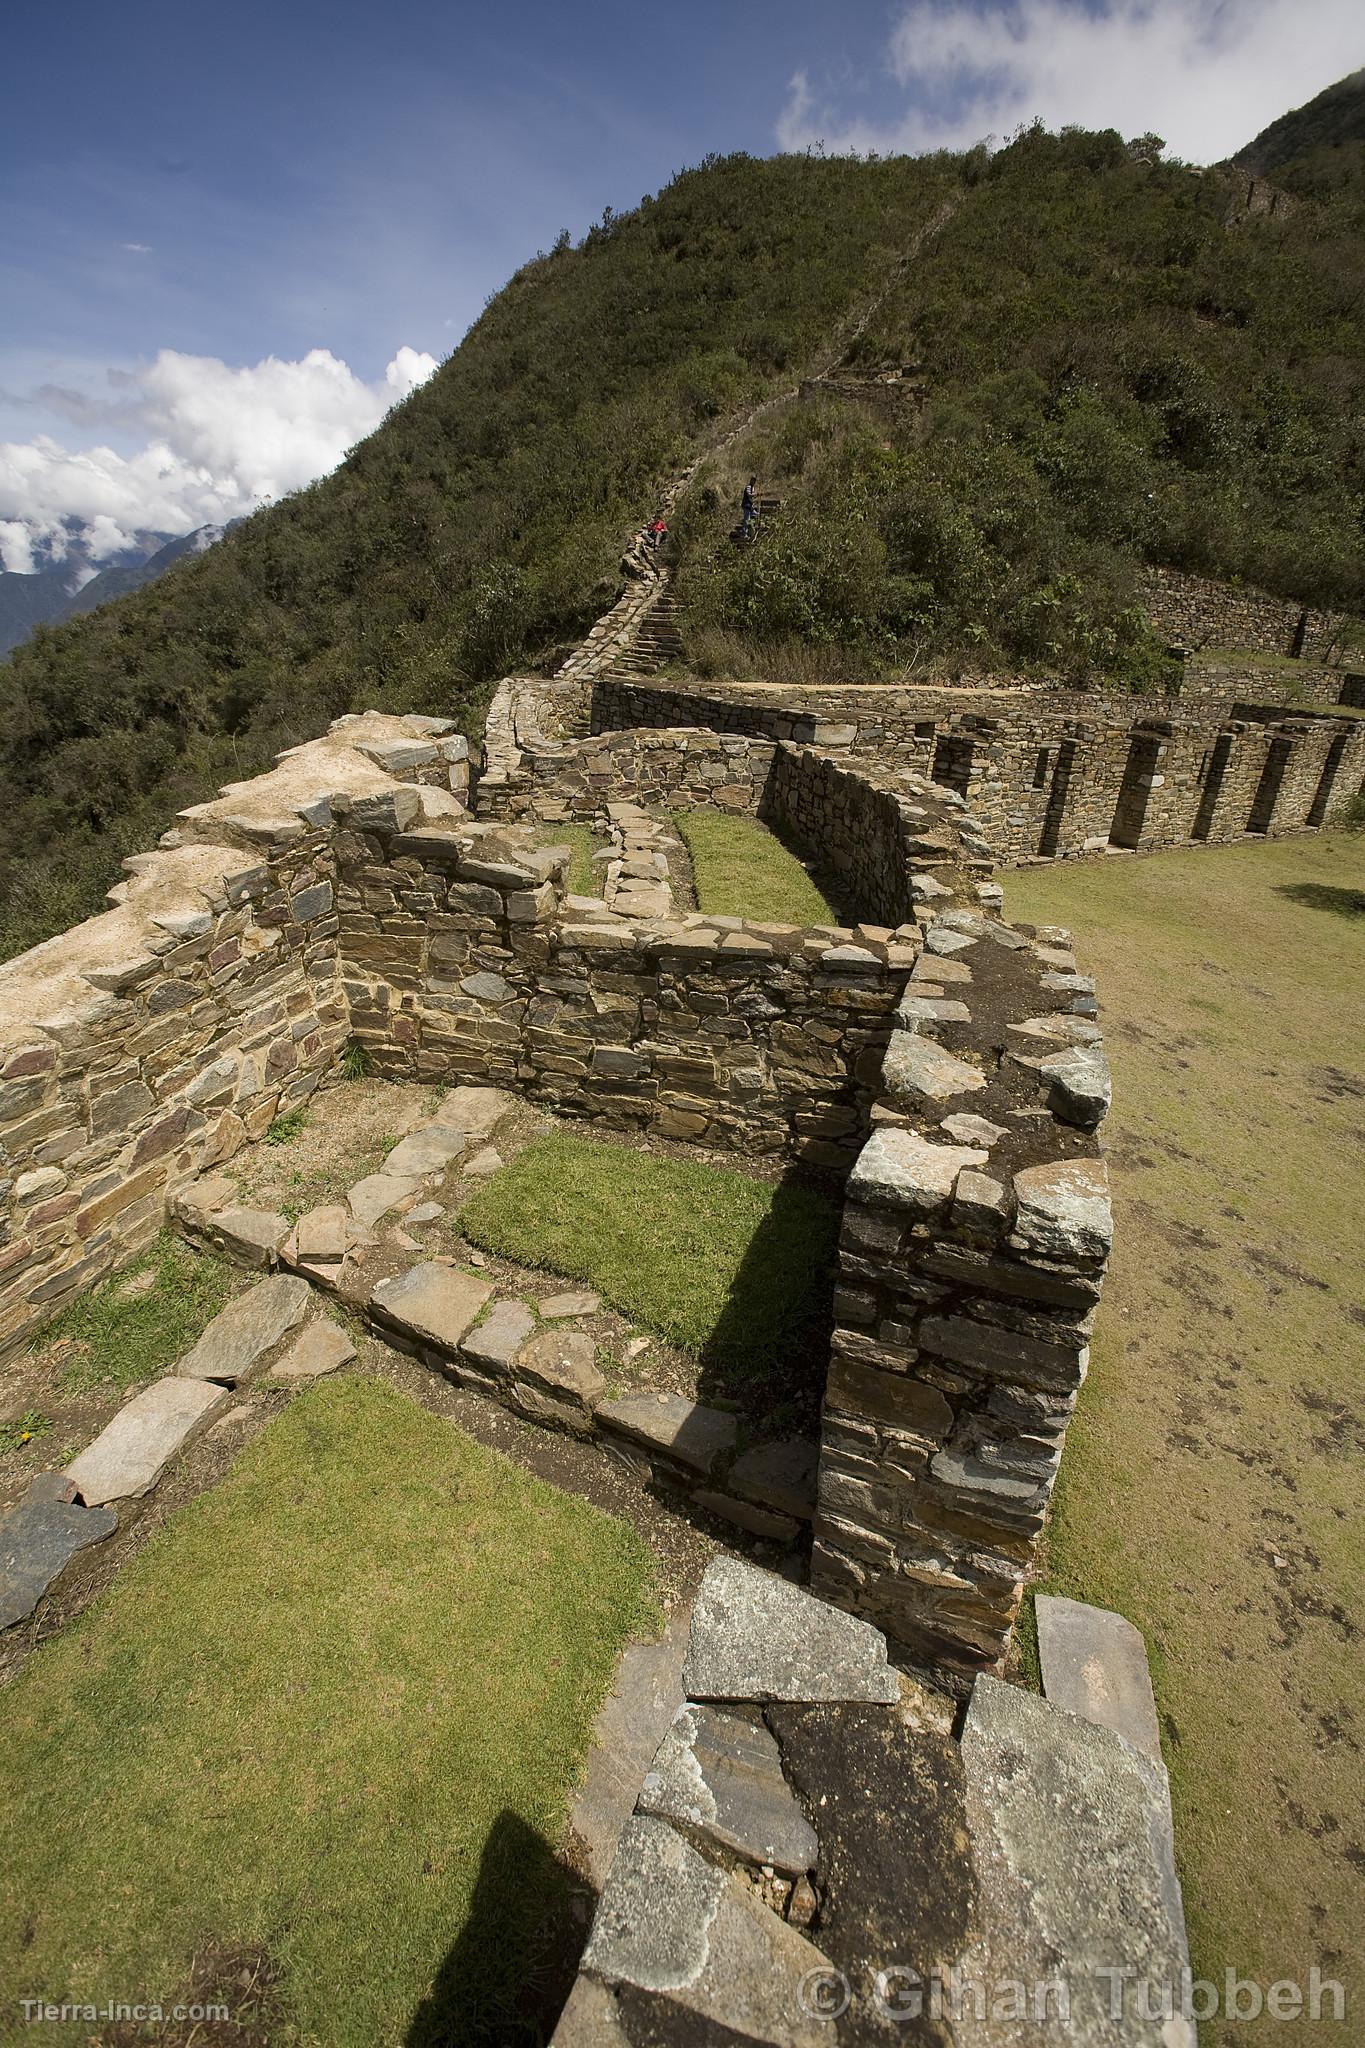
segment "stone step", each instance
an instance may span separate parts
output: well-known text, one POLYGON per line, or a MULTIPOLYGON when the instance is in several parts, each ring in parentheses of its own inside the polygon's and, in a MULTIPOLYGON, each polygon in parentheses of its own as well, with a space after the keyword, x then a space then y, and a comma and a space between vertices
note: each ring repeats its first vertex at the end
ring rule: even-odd
POLYGON ((191 1350, 179 1362, 175 1371, 180 1378, 237 1385, 254 1373, 280 1341, 304 1319, 311 1297, 307 1280, 294 1275, 273 1275, 234 1299, 212 1320, 191 1350))
POLYGON ((1113 1732, 1001 1681, 983 1675, 976 1680, 961 1737, 966 1811, 985 1947, 984 1979, 1063 1980, 1070 1989, 1070 2015, 1050 2020, 1049 2042, 1089 2047, 1120 2042, 1142 2048, 1195 2048, 1194 2028, 1185 2020, 1161 2018, 1161 1988, 1170 1988, 1178 2015, 1182 1974, 1189 1965, 1183 1906, 1174 1864, 1168 1788, 1164 1768, 1113 1732), (1113 1986, 1122 1986, 1123 2022, 1107 2017, 1113 1986), (1147 2017, 1139 1988, 1158 1987, 1147 2017))
POLYGON ((210 1380, 185 1378, 169 1375, 145 1389, 124 1406, 89 1447, 65 1469, 88 1507, 98 1507, 114 1500, 142 1496, 156 1481, 171 1459, 232 1397, 229 1389, 210 1380))
POLYGON ((64 1496, 75 1492, 75 1486, 64 1483, 63 1474, 39 1475, 22 1502, 0 1521, 0 1631, 28 1618, 73 1554, 108 1537, 119 1526, 116 1511, 105 1506, 83 1506, 64 1496))

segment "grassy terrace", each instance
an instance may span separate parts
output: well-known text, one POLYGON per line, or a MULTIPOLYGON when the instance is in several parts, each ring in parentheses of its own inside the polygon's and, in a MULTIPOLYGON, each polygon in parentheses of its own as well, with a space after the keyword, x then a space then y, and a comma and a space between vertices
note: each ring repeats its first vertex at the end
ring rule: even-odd
POLYGON ((701 1394, 733 1399, 768 1414, 824 1363, 838 1208, 822 1190, 787 1181, 772 1185, 739 1172, 558 1132, 526 1148, 460 1209, 459 1226, 468 1240, 503 1257, 589 1283, 615 1308, 702 1361, 701 1394))
MULTIPOLYGON (((69 2001, 227 1996, 253 2024, 242 2039, 334 2048, 537 2040, 535 2002, 552 1970, 567 1892, 554 1855, 570 1788, 619 1647, 647 1613, 650 1561, 634 1532, 520 1471, 375 1379, 352 1376, 309 1389, 252 1442, 222 1485, 179 1510, 76 1623, 38 1650, 8 1694, 0 1777, 0 1820, 7 1849, 0 1884, 0 1948, 9 1992, 69 2001)), ((32 2027, 24 2040, 87 2040, 89 2028, 32 2027)))
MULTIPOLYGON (((1365 1919, 1365 1816, 1359 1755, 1365 1732, 1359 1496, 1364 1278, 1359 1179, 1365 1123, 1360 997, 1365 959, 1365 836, 1342 834, 1144 859, 1088 863, 1005 877, 1011 917, 1071 925, 1085 968, 1097 973, 1116 1094, 1106 1133, 1115 1188, 1116 1249, 1087 1382, 1059 1482, 1044 1585, 1124 1611, 1145 1631, 1152 1654, 1197 1973, 1306 1978, 1311 1963, 1347 1978, 1365 1919)), ((1245 2028, 1201 2028, 1205 2048, 1243 2048, 1245 2028)))
POLYGON ((798 859, 763 825, 754 819, 703 811, 680 813, 673 819, 692 860, 698 907, 703 913, 797 926, 838 924, 836 913, 798 859))

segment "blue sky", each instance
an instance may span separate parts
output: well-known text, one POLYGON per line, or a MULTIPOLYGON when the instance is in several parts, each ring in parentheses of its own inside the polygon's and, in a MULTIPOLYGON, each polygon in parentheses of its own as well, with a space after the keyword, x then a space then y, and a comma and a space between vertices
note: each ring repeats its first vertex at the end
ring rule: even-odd
POLYGON ((833 147, 917 148, 1003 132, 1031 114, 1160 130, 1197 161, 1219 155, 1365 57, 1355 0, 931 0, 662 5, 482 6, 263 0, 128 0, 120 9, 74 0, 60 9, 25 8, 6 25, 6 120, 0 134, 0 536, 9 567, 24 566, 22 538, 62 512, 127 532, 132 516, 179 527, 236 510, 318 473, 454 344, 490 292, 563 226, 578 237, 608 204, 623 210, 710 149, 766 152, 823 138, 833 147))

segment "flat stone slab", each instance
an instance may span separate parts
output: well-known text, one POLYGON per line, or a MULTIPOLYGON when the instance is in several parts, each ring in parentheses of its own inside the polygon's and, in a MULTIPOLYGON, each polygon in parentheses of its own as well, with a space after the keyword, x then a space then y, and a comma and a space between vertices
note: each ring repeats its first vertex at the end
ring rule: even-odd
MULTIPOLYGON (((583 1960, 584 1973, 617 1989, 628 2039, 647 2032, 652 2007, 672 2014, 675 2029, 681 2013, 694 2017, 695 2038, 754 2042, 777 2048, 832 2048, 837 2037, 833 2021, 807 2016, 799 1994, 803 1979, 829 1965, 818 1949, 764 1906, 747 1886, 711 1865, 666 1822, 638 1814, 628 1822, 599 1904, 583 1960), (631 2023, 635 2010, 641 2010, 642 2026, 631 2023)), ((664 2038, 687 2039, 686 2029, 664 2038)))
POLYGON ((154 1484, 174 1454, 231 1399, 230 1390, 211 1381, 171 1375, 152 1384, 124 1406, 95 1441, 66 1468, 66 1475, 76 1484, 87 1506, 98 1507, 112 1500, 142 1496, 154 1484))
POLYGON ((690 1699, 813 1702, 842 1700, 893 1703, 899 1699, 899 1679, 887 1662, 886 1638, 872 1626, 845 1614, 786 1581, 733 1558, 720 1557, 708 1564, 696 1599, 684 1683, 690 1699))
POLYGON ((300 1217, 294 1232, 295 1257, 310 1263, 339 1263, 345 1256, 350 1242, 351 1224, 349 1213, 344 1205, 318 1207, 300 1217))
POLYGON ((765 1865, 794 1876, 814 1868, 820 1845, 784 1777, 778 1745, 766 1728, 719 1709, 687 1703, 667 1732, 644 1778, 637 1809, 703 1835, 759 1866, 765 1865))
POLYGON ((916 1213, 931 1213, 945 1205, 953 1194, 959 1172, 987 1165, 989 1152, 969 1146, 933 1144, 911 1131, 890 1127, 876 1130, 863 1147, 848 1179, 848 1195, 856 1200, 900 1208, 916 1213))
POLYGON ((234 1384, 247 1377, 292 1328, 302 1321, 311 1298, 308 1282, 298 1276, 276 1275, 262 1281, 232 1301, 214 1318, 190 1352, 176 1366, 176 1375, 183 1379, 213 1380, 234 1384))
POLYGON ((504 1090, 471 1085, 456 1087, 445 1096, 435 1113, 433 1122, 464 1134, 469 1140, 486 1138, 502 1117, 514 1106, 514 1098, 504 1090))
POLYGON ((217 1209, 205 1217, 201 1225, 211 1242, 239 1264, 268 1271, 274 1265, 280 1248, 290 1231, 288 1220, 283 1214, 244 1206, 233 1205, 217 1209))
POLYGON ((413 1266, 407 1272, 381 1282, 375 1287, 370 1303, 391 1324, 454 1358, 471 1324, 493 1292, 492 1284, 476 1276, 429 1260, 413 1266))
POLYGON ((1194 2028, 1185 2021, 1147 2018, 1138 1986, 1153 1985, 1152 2014, 1161 2014, 1160 1986, 1172 1986, 1178 2002, 1182 1974, 1189 1962, 1181 1899, 1172 1852, 1168 1790, 1163 1769, 1114 1733, 1008 1684, 983 1676, 976 1680, 961 1739, 967 1814, 987 1948, 981 1973, 987 1982, 1008 1974, 1029 1983, 1050 1975, 1070 1984, 1070 2020, 1049 2033, 1048 2040, 1100 2048, 1195 2048, 1194 2028), (1122 1987, 1123 2017, 1110 2015, 1110 1985, 1122 1987))
POLYGON ((592 1292, 565 1292, 548 1297, 537 1304, 538 1313, 544 1319, 554 1320, 595 1314, 601 1307, 601 1296, 592 1292))
POLYGON ((520 1300, 509 1298, 496 1303, 485 1319, 468 1333, 461 1343, 461 1355, 477 1367, 500 1374, 508 1373, 518 1350, 536 1328, 536 1318, 529 1306, 520 1300))
POLYGON ((792 1437, 760 1445, 738 1457, 729 1472, 727 1482, 732 1489, 765 1506, 798 1519, 810 1520, 815 1512, 818 1447, 807 1439, 792 1437))
POLYGON ((343 1329, 325 1316, 319 1316, 307 1325, 271 1370, 267 1378, 282 1382, 312 1381, 331 1372, 356 1358, 356 1347, 343 1329))
POLYGON ((718 1457, 732 1449, 737 1439, 736 1418, 673 1394, 636 1393, 601 1402, 597 1413, 601 1424, 704 1475, 709 1474, 718 1457))
POLYGON ((1056 1706, 1117 1733, 1139 1751, 1160 1760, 1160 1736, 1145 1641, 1140 1631, 1122 1615, 1064 1598, 1038 1595, 1035 1601, 1040 1662, 1045 1696, 1056 1706))
POLYGON ((1013 1241, 1019 1248, 1059 1260, 1091 1263, 1107 1257, 1112 1243, 1112 1222, 1106 1165, 1101 1159, 1072 1159, 1022 1170, 1014 1178, 1017 1209, 1013 1241))
POLYGON ((426 1178, 443 1173, 447 1166, 465 1151, 467 1140, 463 1133, 443 1125, 429 1124, 403 1137, 385 1158, 384 1173, 388 1176, 426 1178))
POLYGON ((654 1642, 629 1644, 620 1657, 613 1687, 597 1717, 582 1782, 570 1809, 570 1829, 586 1853, 587 1873, 598 1892, 604 1885, 621 1831, 634 1808, 644 1775, 684 1701, 681 1674, 689 1632, 690 1608, 682 1604, 672 1612, 664 1635, 654 1642))
POLYGON ((534 1420, 565 1426, 581 1434, 591 1429, 594 1408, 606 1391, 606 1380, 596 1364, 596 1347, 589 1335, 571 1330, 539 1329, 517 1351, 512 1367, 512 1395, 517 1406, 534 1420))
POLYGON ((103 1506, 85 1507, 54 1499, 28 1499, 0 1521, 0 1630, 27 1618, 68 1561, 78 1550, 109 1537, 119 1526, 115 1510, 103 1506))
POLYGON ((381 1172, 364 1178, 348 1191, 347 1202, 351 1214, 362 1227, 372 1227, 383 1217, 419 1193, 421 1185, 419 1177, 404 1177, 381 1172))
POLYGON ((505 1163, 502 1157, 492 1146, 485 1146, 465 1162, 463 1169, 465 1174, 477 1177, 489 1176, 499 1171, 505 1163))
POLYGON ((976 1067, 950 1054, 935 1040, 900 1030, 892 1033, 883 1065, 883 1081, 893 1101, 905 1107, 916 1107, 925 1101, 940 1102, 987 1086, 986 1076, 976 1067))

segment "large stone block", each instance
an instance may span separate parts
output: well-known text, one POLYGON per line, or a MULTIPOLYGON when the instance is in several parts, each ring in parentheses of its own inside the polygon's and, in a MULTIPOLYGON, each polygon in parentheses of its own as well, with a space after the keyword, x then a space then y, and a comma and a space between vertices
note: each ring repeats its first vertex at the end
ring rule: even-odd
POLYGON ((121 1409, 96 1440, 65 1469, 89 1507, 98 1507, 112 1500, 141 1496, 151 1488, 175 1453, 232 1398, 229 1388, 208 1381, 168 1375, 137 1395, 121 1409))

